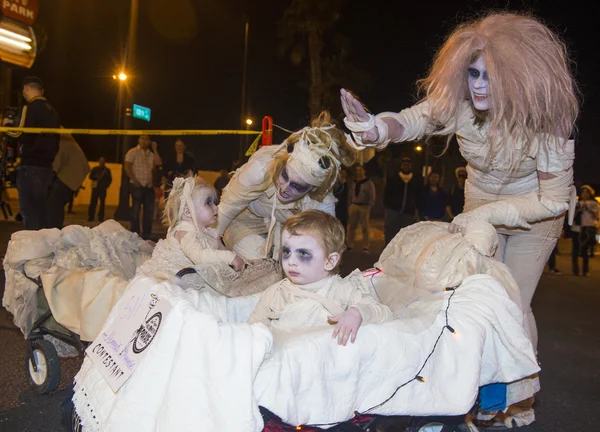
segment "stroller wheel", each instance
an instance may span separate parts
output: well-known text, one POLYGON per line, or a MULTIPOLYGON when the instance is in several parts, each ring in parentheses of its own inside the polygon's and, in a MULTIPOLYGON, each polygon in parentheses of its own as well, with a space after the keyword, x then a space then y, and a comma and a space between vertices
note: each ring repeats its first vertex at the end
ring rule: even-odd
POLYGON ((43 339, 39 339, 31 342, 31 357, 28 352, 25 361, 25 366, 29 383, 40 394, 48 393, 56 389, 58 385, 60 377, 60 361, 56 350, 53 345, 48 341, 43 339))

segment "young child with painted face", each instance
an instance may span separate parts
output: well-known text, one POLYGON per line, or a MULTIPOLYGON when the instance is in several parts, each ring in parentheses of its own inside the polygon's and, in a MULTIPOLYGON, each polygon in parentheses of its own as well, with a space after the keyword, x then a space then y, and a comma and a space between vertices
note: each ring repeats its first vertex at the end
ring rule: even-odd
POLYGON ((305 210, 287 220, 282 229, 282 266, 287 278, 271 286, 265 291, 250 318, 249 323, 261 322, 268 326, 287 330, 331 324, 335 324, 333 335, 339 345, 346 345, 349 339, 354 344, 359 327, 363 324, 382 323, 393 317, 390 309, 378 301, 375 293, 365 281, 360 271, 356 270, 344 279, 336 273, 345 245, 344 227, 334 216, 319 210, 305 210))
POLYGON ((216 193, 214 189, 200 178, 189 177, 187 178, 176 178, 165 206, 163 221, 169 225, 166 239, 159 241, 153 253, 152 259, 146 262, 138 269, 138 273, 157 278, 171 279, 182 268, 200 264, 216 264, 225 263, 233 267, 236 272, 242 271, 245 264, 243 260, 233 252, 224 248, 215 229, 210 227, 217 222, 218 209, 216 193))

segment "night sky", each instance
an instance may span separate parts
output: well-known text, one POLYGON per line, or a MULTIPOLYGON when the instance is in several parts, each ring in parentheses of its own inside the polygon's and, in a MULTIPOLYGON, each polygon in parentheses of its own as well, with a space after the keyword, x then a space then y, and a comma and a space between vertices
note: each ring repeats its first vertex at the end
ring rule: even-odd
MULTIPOLYGON (((250 18, 247 94, 251 116, 257 125, 264 115, 271 115, 276 123, 290 129, 298 129, 308 122, 307 91, 301 84, 307 80, 307 65, 294 66, 287 57, 279 54, 277 24, 291 0, 140 0, 138 39, 135 70, 129 71, 135 91, 135 103, 152 108, 152 121, 136 123, 135 128, 166 129, 242 129, 240 122, 244 27, 244 14, 250 18)), ((454 26, 465 19, 493 8, 531 12, 540 17, 566 40, 574 62, 573 69, 583 94, 582 112, 578 123, 576 169, 576 180, 599 184, 600 66, 599 45, 600 6, 598 2, 541 0, 523 1, 419 1, 347 0, 335 30, 349 39, 352 47, 351 63, 368 74, 369 79, 358 93, 373 112, 388 110, 398 111, 416 101, 415 81, 425 75, 434 53, 454 26)), ((58 109, 64 127, 114 128, 116 124, 117 83, 111 77, 118 69, 125 50, 129 17, 129 0, 53 0, 41 2, 37 27, 46 30, 47 42, 31 71, 14 69, 12 86, 16 89, 23 76, 33 73, 44 79, 48 99, 58 109)), ((186 137, 187 146, 197 157, 200 168, 218 170, 237 158, 239 137, 186 137)), ((91 161, 102 155, 110 161, 116 158, 115 138, 78 137, 91 161)), ((157 137, 163 156, 167 158, 172 154, 172 139, 157 137)), ((330 109, 339 119, 341 108, 338 103, 330 109)), ((286 136, 278 131, 274 137, 279 141, 286 136)))

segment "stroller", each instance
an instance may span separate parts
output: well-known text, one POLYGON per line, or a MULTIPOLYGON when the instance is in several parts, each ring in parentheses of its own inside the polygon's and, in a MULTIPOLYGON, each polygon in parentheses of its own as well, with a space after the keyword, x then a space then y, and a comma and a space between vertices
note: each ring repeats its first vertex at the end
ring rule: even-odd
MULTIPOLYGON (((135 398, 136 393, 147 395, 146 383, 152 382, 157 386, 154 398, 139 406, 128 405, 128 410, 115 410, 111 422, 135 429, 136 412, 144 416, 147 425, 160 420, 162 426, 178 423, 181 418, 194 420, 193 425, 214 424, 214 419, 231 420, 231 404, 221 407, 213 405, 211 419, 205 419, 202 409, 192 413, 184 405, 171 404, 167 413, 163 411, 162 399, 189 400, 195 396, 212 395, 204 403, 208 406, 210 400, 239 392, 237 387, 215 385, 217 379, 232 380, 232 374, 223 372, 243 370, 249 377, 252 356, 239 356, 239 346, 264 359, 252 381, 240 381, 249 394, 260 394, 257 400, 266 432, 301 430, 318 431, 321 426, 336 431, 464 432, 477 430, 464 423, 464 414, 472 409, 479 390, 481 410, 488 412, 503 410, 502 405, 488 411, 480 386, 497 386, 491 378, 480 380, 483 364, 497 368, 485 371, 488 378, 503 373, 505 383, 520 380, 539 370, 521 319, 521 311, 497 278, 505 276, 504 269, 491 259, 482 258, 480 251, 461 237, 447 234, 447 227, 424 222, 406 230, 384 251, 370 280, 382 302, 401 310, 403 318, 380 326, 365 326, 361 340, 353 351, 330 350, 331 336, 327 329, 282 339, 283 344, 265 356, 268 337, 260 328, 228 326, 221 327, 214 316, 199 311, 205 305, 195 293, 183 302, 181 288, 159 287, 164 296, 181 313, 181 319, 173 320, 165 336, 157 338, 156 350, 179 355, 147 357, 145 367, 137 371, 119 398, 135 398), (380 404, 363 403, 362 408, 350 400, 341 400, 337 408, 344 410, 351 419, 340 423, 293 426, 287 425, 274 412, 286 417, 285 422, 320 416, 321 421, 335 421, 327 404, 314 403, 317 397, 330 401, 336 389, 362 401, 368 397, 380 404), (220 341, 215 347, 202 345, 206 356, 203 366, 222 372, 207 376, 185 373, 189 359, 197 359, 196 339, 220 341), (396 257, 402 253, 403 235, 427 243, 414 254, 400 260, 396 257), (337 364, 345 369, 337 380, 325 378, 311 360, 318 365, 337 364), (286 412, 285 389, 296 389, 299 377, 305 377, 301 391, 294 393, 294 412, 286 412), (397 391, 411 382, 421 386, 418 391, 397 391), (510 346, 501 342, 509 338, 523 350, 509 350, 510 346), (498 357, 497 350, 503 350, 503 363, 489 361, 498 357), (236 338, 241 344, 230 344, 236 334, 244 337, 236 338), (318 349, 307 350, 305 340, 318 349), (365 372, 353 367, 364 363, 365 372), (237 359, 242 369, 231 367, 237 359), (444 413, 444 417, 419 417, 444 413), (399 280, 407 289, 397 290, 399 280), (423 318, 426 311, 432 311, 427 321, 423 318), (342 356, 349 361, 335 363, 342 356), (385 411, 376 409, 387 403, 385 411), (224 363, 222 359, 232 359, 232 363, 224 363), (476 263, 472 268, 463 262, 476 263), (186 328, 186 322, 197 324, 186 328), (417 286, 414 274, 419 275, 417 286), (350 411, 357 408, 364 413, 350 411)), ((75 398, 79 414, 98 425, 104 420, 94 408, 117 401, 99 372, 88 362, 77 382, 75 398), (100 391, 77 398, 90 386, 100 391)), ((251 410, 252 400, 241 397, 237 405, 245 417, 255 419, 258 412, 251 410)), ((72 408, 65 410, 66 417, 71 419, 72 430, 79 430, 79 422, 72 408)), ((139 280, 142 289, 152 280, 139 280)), ((184 268, 178 276, 196 271, 184 268)), ((511 287, 510 280, 505 279, 504 287, 511 287)))
POLYGON ((11 237, 4 260, 5 286, 3 305, 13 316, 14 323, 27 339, 25 369, 29 383, 39 393, 47 393, 56 389, 60 378, 60 357, 83 355, 86 345, 85 341, 90 341, 101 325, 103 315, 108 313, 139 265, 152 254, 153 246, 125 229, 115 221, 110 220, 92 229, 79 226, 69 226, 62 230, 54 229, 15 232, 11 237), (94 323, 82 325, 79 315, 85 312, 90 304, 94 309, 94 323), (66 281, 71 287, 59 299, 53 287, 66 281), (63 321, 64 315, 69 315, 69 310, 75 311, 67 322, 63 321), (45 297, 52 292, 53 298, 45 297), (80 304, 72 303, 81 299, 80 304), (47 292, 43 289, 47 282, 47 292), (89 276, 84 274, 90 269, 89 276))
POLYGON ((27 336, 25 364, 26 375, 29 383, 40 395, 51 392, 57 388, 60 378, 60 361, 57 349, 51 341, 44 338, 45 334, 63 342, 76 349, 78 355, 83 355, 87 344, 81 341, 79 336, 56 322, 53 316, 44 293, 40 277, 35 279, 28 278, 38 286, 37 297, 37 310, 36 317, 31 330, 27 336))
MULTIPOLYGON (((327 430, 339 432, 378 431, 429 432, 466 432, 473 431, 464 422, 464 415, 456 416, 423 417, 391 416, 373 415, 356 413, 353 419, 330 426, 327 430)), ((293 426, 285 423, 282 419, 261 405, 259 409, 264 423, 264 432, 289 432, 299 430, 314 432, 326 430, 319 427, 324 425, 293 426)), ((72 401, 72 393, 62 405, 63 417, 69 431, 82 431, 80 418, 76 411, 72 401)), ((181 278, 197 272, 194 268, 185 268, 177 273, 177 277, 181 278)))

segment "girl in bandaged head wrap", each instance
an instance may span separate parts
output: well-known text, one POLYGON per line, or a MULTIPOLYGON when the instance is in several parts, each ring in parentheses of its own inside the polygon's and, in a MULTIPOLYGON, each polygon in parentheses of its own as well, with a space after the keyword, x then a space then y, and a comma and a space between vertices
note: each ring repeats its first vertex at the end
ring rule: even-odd
POLYGON ((294 214, 306 209, 316 209, 335 214, 335 200, 332 190, 341 166, 349 166, 354 162, 355 152, 347 143, 345 134, 333 124, 328 113, 324 112, 313 122, 312 126, 303 128, 290 136, 280 145, 267 146, 262 148, 252 155, 247 163, 238 169, 225 189, 219 207, 219 221, 217 227, 226 245, 246 260, 270 257, 277 258, 279 253, 281 224, 294 214))
POLYGON ((456 136, 462 156, 468 161, 464 213, 455 217, 450 227, 452 233, 461 230, 472 220, 484 220, 494 225, 500 235, 496 258, 508 265, 520 288, 522 304, 533 343, 537 345, 537 331, 531 308, 531 300, 545 264, 560 234, 564 215, 572 203, 574 144, 570 138, 578 112, 577 88, 569 69, 566 47, 550 29, 533 17, 507 13, 489 15, 481 19, 461 25, 453 32, 435 56, 429 75, 419 83, 424 96, 420 103, 398 113, 369 114, 353 95, 342 89, 341 98, 348 128, 352 130, 356 147, 386 147, 390 142, 413 141, 429 135, 456 136))
POLYGON ((273 260, 263 260, 257 264, 247 263, 233 252, 225 248, 212 225, 216 224, 218 213, 216 191, 203 180, 197 177, 179 177, 174 179, 172 188, 164 210, 163 220, 169 227, 166 239, 160 240, 154 249, 152 257, 138 268, 137 274, 151 277, 160 280, 173 280, 176 274, 183 268, 194 267, 196 272, 183 280, 175 279, 176 283, 197 289, 204 289, 210 292, 216 292, 232 297, 252 294, 262 291, 276 281, 281 280, 279 264, 273 260))

